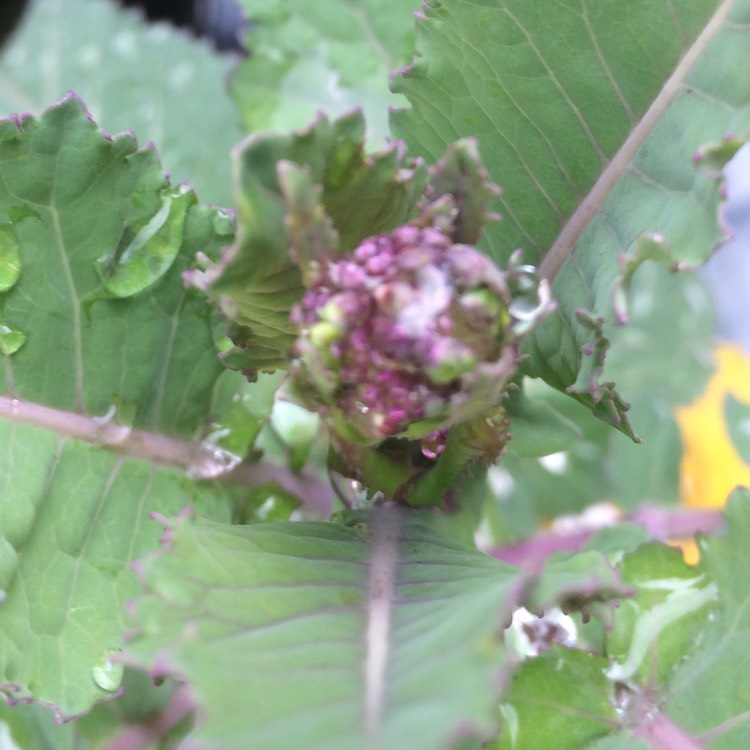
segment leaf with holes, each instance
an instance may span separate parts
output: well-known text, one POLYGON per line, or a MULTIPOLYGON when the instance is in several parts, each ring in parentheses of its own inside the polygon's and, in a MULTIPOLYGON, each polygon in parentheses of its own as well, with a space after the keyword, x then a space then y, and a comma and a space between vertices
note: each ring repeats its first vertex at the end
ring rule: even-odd
POLYGON ((505 671, 501 628, 515 605, 521 579, 516 571, 443 534, 430 515, 384 507, 352 526, 316 523, 272 523, 251 527, 230 527, 184 518, 168 523, 165 550, 139 564, 148 593, 134 604, 138 635, 126 648, 126 657, 139 665, 188 678, 205 718, 193 741, 229 750, 256 747, 272 750, 293 747, 326 750, 402 747, 406 737, 414 750, 448 747, 463 736, 491 737, 496 710, 492 696, 505 671))
POLYGON ((79 100, 71 96, 41 116, 0 120, 0 226, 13 251, 0 259, 9 280, 2 294, 2 336, 4 366, 0 372, 0 688, 12 701, 32 699, 53 705, 59 717, 80 713, 118 688, 117 670, 109 658, 120 648, 124 624, 122 604, 136 592, 128 563, 155 545, 158 534, 147 514, 154 509, 173 514, 190 503, 213 517, 229 519, 228 491, 187 481, 184 470, 190 466, 199 477, 221 472, 223 453, 199 441, 210 418, 214 386, 222 370, 213 345, 213 318, 203 298, 184 288, 181 275, 199 249, 213 254, 231 238, 232 225, 223 214, 198 204, 191 191, 171 189, 152 149, 138 150, 132 135, 109 138, 98 129, 79 100), (116 295, 110 289, 102 258, 118 279, 116 295))
POLYGON ((637 251, 643 236, 663 245, 674 262, 695 263, 706 259, 724 236, 716 221, 719 193, 712 173, 694 168, 690 160, 704 143, 750 129, 750 99, 747 71, 735 63, 750 42, 749 0, 679 0, 675 2, 588 0, 578 3, 513 3, 506 0, 478 3, 448 0, 427 3, 417 25, 417 60, 394 79, 393 90, 408 97, 412 108, 392 114, 392 127, 417 153, 434 158, 459 136, 476 135, 491 178, 505 189, 499 204, 505 221, 487 230, 485 248, 495 259, 504 260, 519 246, 553 283, 560 309, 526 340, 527 371, 587 403, 597 415, 629 433, 624 402, 601 374, 608 343, 604 323, 615 318, 611 300, 617 279, 623 275, 617 255, 637 251))

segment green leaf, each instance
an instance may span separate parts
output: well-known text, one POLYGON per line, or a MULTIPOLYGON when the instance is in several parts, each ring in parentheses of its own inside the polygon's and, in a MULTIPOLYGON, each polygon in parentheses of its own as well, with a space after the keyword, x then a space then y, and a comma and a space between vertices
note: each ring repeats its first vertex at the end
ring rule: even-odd
POLYGON ((5 750, 27 750, 31 748, 35 750, 77 750, 76 745, 77 740, 75 726, 71 723, 61 727, 55 724, 53 716, 47 709, 34 705, 20 705, 12 707, 7 706, 4 701, 0 701, 0 746, 5 750))
POLYGON ((603 528, 599 530, 589 539, 584 548, 586 550, 594 550, 607 555, 610 560, 619 560, 624 553, 633 551, 643 544, 652 540, 643 526, 639 524, 626 522, 603 528))
POLYGON ((637 406, 659 402, 669 408, 689 403, 699 396, 714 368, 713 358, 715 322, 713 301, 704 281, 694 272, 672 273, 665 265, 648 264, 636 269, 632 287, 623 300, 627 310, 628 325, 606 327, 611 349, 607 357, 606 375, 615 379, 622 393, 637 406))
MULTIPOLYGON (((494 180, 513 187, 502 195, 503 224, 489 233, 488 246, 494 257, 505 260, 516 246, 525 249, 529 262, 539 262, 558 236, 564 224, 657 97, 682 56, 688 50, 720 4, 717 0, 655 4, 646 0, 627 3, 586 1, 577 5, 541 3, 516 4, 502 0, 486 3, 445 0, 427 3, 417 24, 417 60, 393 81, 393 89, 407 97, 412 107, 392 114, 392 126, 416 151, 436 158, 449 143, 464 135, 477 135, 487 168, 494 180)), ((716 120, 727 118, 707 102, 694 103, 703 121, 694 125, 664 154, 650 153, 653 168, 671 164, 680 176, 680 156, 686 161, 707 137, 700 138, 690 150, 682 151, 713 109, 716 120)), ((643 220, 641 231, 660 229, 643 220)))
POLYGON ((632 737, 629 732, 623 732, 618 734, 605 737, 598 741, 586 746, 586 750, 652 750, 652 745, 643 740, 632 737))
POLYGON ((286 367, 296 334, 289 317, 290 311, 303 295, 303 274, 298 267, 295 250, 301 254, 305 273, 310 273, 309 262, 352 250, 367 236, 392 230, 412 217, 426 179, 422 166, 404 160, 403 150, 396 144, 374 155, 364 154, 364 120, 358 112, 330 122, 322 116, 304 130, 287 135, 265 133, 250 137, 234 154, 237 174, 238 229, 237 242, 222 262, 193 277, 193 283, 206 291, 235 325, 230 333, 236 347, 223 355, 227 366, 248 371, 267 370, 286 367))
POLYGON ((636 680, 643 685, 664 683, 676 665, 691 652, 717 599, 717 587, 706 575, 685 564, 680 550, 659 544, 648 544, 627 555, 622 564, 622 581, 635 587, 635 595, 624 601, 614 615, 614 626, 607 638, 607 653, 614 662, 610 669, 611 679, 624 682, 636 680))
POLYGON ((499 188, 491 182, 479 156, 476 140, 472 138, 467 138, 450 145, 443 156, 429 171, 429 179, 425 199, 430 202, 438 201, 445 196, 451 196, 457 215, 453 222, 451 236, 454 242, 473 245, 480 239, 484 225, 489 221, 496 221, 499 217, 488 210, 488 203, 499 194, 499 188))
POLYGON ((295 471, 301 470, 308 460, 315 446, 321 444, 321 423, 320 416, 288 401, 279 400, 274 406, 270 422, 276 434, 288 448, 290 467, 295 471))
MULTIPOLYGON (((5 350, 0 376, 0 586, 3 600, 0 621, 0 689, 14 701, 33 699, 52 706, 60 719, 84 712, 117 689, 116 668, 109 657, 122 646, 123 605, 138 589, 129 563, 155 546, 159 535, 147 516, 154 511, 172 514, 191 504, 212 517, 229 520, 231 493, 211 484, 190 482, 185 471, 197 478, 220 475, 228 466, 228 456, 200 439, 212 414, 212 394, 222 368, 213 345, 213 320, 203 298, 185 288, 181 276, 199 250, 213 254, 229 239, 222 215, 189 199, 183 206, 179 230, 159 239, 159 258, 172 257, 168 268, 161 267, 136 294, 112 298, 97 272, 97 262, 130 228, 146 226, 173 193, 152 149, 138 150, 131 135, 108 138, 97 128, 78 99, 70 97, 41 116, 0 121, 0 226, 11 225, 18 242, 19 276, 0 298, 3 321, 26 336, 21 348, 5 350)), ((149 263, 148 242, 141 261, 149 263)))
POLYGON ((0 113, 14 112, 39 114, 50 104, 74 90, 86 103, 98 123, 110 133, 133 131, 141 143, 157 142, 165 167, 169 167, 174 185, 188 178, 204 201, 226 206, 231 205, 229 150, 241 137, 235 110, 224 91, 224 82, 232 59, 216 54, 206 45, 166 24, 147 24, 131 11, 121 10, 115 3, 98 0, 36 0, 30 6, 20 27, 0 54, 0 113))
POLYGON ((737 491, 727 507, 728 532, 725 536, 700 539, 702 561, 698 567, 687 567, 676 550, 650 543, 625 556, 622 567, 622 580, 635 586, 635 597, 624 600, 615 614, 614 627, 604 633, 604 652, 609 659, 556 649, 542 664, 524 663, 511 689, 507 703, 515 709, 514 724, 507 724, 501 740, 516 730, 516 743, 506 746, 526 750, 541 746, 547 722, 560 722, 558 746, 563 747, 572 734, 600 729, 612 733, 590 744, 570 745, 601 750, 661 748, 736 750, 746 747, 750 737, 749 711, 750 681, 743 667, 750 641, 750 580, 744 564, 747 537, 750 532, 750 491, 737 491), (545 722, 537 719, 551 704, 558 709, 545 722), (582 713, 581 694, 588 695, 590 711, 582 713), (588 661, 599 661, 598 668, 581 669, 588 661), (551 669, 557 658, 560 670, 551 669), (573 714, 576 724, 566 725, 573 714))
POLYGON ((212 419, 207 441, 233 455, 244 459, 251 453, 263 427, 267 424, 275 404, 276 392, 281 382, 280 374, 262 374, 255 383, 249 383, 244 375, 226 369, 219 377, 215 385, 211 409, 212 419))
POLYGON ((731 439, 739 455, 745 463, 750 464, 750 406, 729 394, 725 397, 724 404, 725 417, 731 439))
MULTIPOLYGON (((712 355, 712 313, 706 289, 693 273, 671 274, 662 266, 641 267, 636 278, 638 282, 628 297, 633 314, 629 324, 612 332, 613 347, 608 359, 607 373, 634 405, 630 414, 643 442, 636 444, 619 433, 601 428, 581 406, 539 380, 524 380, 522 394, 514 394, 506 401, 512 438, 497 470, 507 472, 513 481, 498 510, 514 525, 513 517, 534 510, 544 518, 580 511, 608 497, 628 512, 644 502, 671 504, 679 502, 679 475, 682 447, 674 413, 675 404, 692 397, 708 373, 712 355), (674 306, 682 312, 672 328, 659 318, 657 304, 661 300, 666 308, 674 306), (527 397, 535 411, 539 404, 549 415, 526 412, 527 397), (539 463, 534 456, 561 453, 539 463)), ((534 533, 535 517, 530 525, 515 532, 527 535, 534 533)))
POLYGON ((387 107, 403 105, 403 97, 392 94, 388 88, 389 73, 410 61, 413 48, 413 0, 367 0, 351 3, 346 0, 322 0, 312 3, 301 0, 241 0, 251 24, 246 43, 252 55, 238 67, 232 78, 232 91, 246 128, 250 131, 267 129, 284 131, 303 126, 320 111, 333 118, 357 106, 363 109, 368 125, 368 140, 379 147, 388 135, 387 107))
POLYGON ((588 746, 588 742, 608 734, 616 718, 616 711, 609 697, 609 687, 605 672, 607 660, 602 657, 553 645, 551 651, 525 661, 517 673, 501 707, 503 729, 500 739, 490 745, 490 750, 546 750, 553 747, 557 750, 579 750, 588 746))
POLYGON ((508 445, 509 452, 515 456, 542 456, 561 451, 568 447, 573 440, 582 437, 582 433, 574 422, 555 409, 548 401, 530 396, 520 390, 509 394, 506 404, 506 413, 511 422, 511 440, 508 445))
POLYGON ((187 677, 206 717, 193 740, 226 749, 260 747, 266 750, 299 746, 329 750, 410 746, 416 750, 446 747, 462 733, 485 738, 494 725, 493 683, 502 673, 504 663, 498 626, 513 611, 518 576, 514 570, 436 531, 429 515, 386 507, 350 526, 304 523, 230 527, 183 518, 169 523, 166 549, 140 566, 149 592, 136 603, 135 613, 140 632, 126 649, 130 660, 187 677))
POLYGON ((543 571, 527 595, 524 604, 530 611, 538 613, 546 610, 555 604, 564 612, 581 611, 587 619, 592 612, 602 614, 609 620, 609 615, 605 607, 616 599, 627 597, 632 593, 630 588, 621 582, 619 572, 615 570, 604 556, 596 551, 590 550, 572 555, 555 555, 548 560, 543 571))
POLYGON ((696 272, 673 273, 664 265, 646 264, 635 270, 632 286, 625 298, 629 322, 623 326, 607 326, 607 335, 611 342, 605 370, 606 377, 617 382, 618 389, 633 406, 629 415, 644 443, 638 445, 613 435, 608 442, 606 461, 613 484, 610 492, 624 510, 632 510, 645 501, 676 505, 680 500, 680 465, 683 448, 674 414, 676 405, 689 403, 701 393, 712 371, 714 359, 714 311, 710 293, 696 272))
MULTIPOLYGON (((0 121, 0 177, 6 187, 0 194, 0 221, 12 220, 22 250, 19 281, 3 297, 2 322, 28 336, 22 348, 10 356, 0 376, 0 386, 8 395, 60 409, 105 416, 115 404, 133 405, 132 427, 167 430, 188 437, 207 416, 207 402, 221 366, 216 359, 210 329, 210 315, 202 298, 183 289, 180 273, 198 249, 211 251, 232 237, 214 232, 215 212, 194 204, 184 221, 184 229, 171 238, 170 254, 182 246, 182 263, 173 265, 166 277, 168 285, 146 288, 138 298, 111 300, 96 268, 101 255, 118 246, 123 232, 158 215, 170 190, 153 150, 137 150, 134 139, 126 134, 113 140, 103 136, 78 100, 70 98, 38 118, 0 121), (184 388, 168 388, 174 377, 183 381, 184 388), (102 352, 111 351, 116 341, 117 356, 102 357, 102 352)), ((151 256, 146 246, 144 262, 151 256)))
POLYGON ((750 707, 750 673, 745 667, 750 640, 750 578, 746 561, 748 536, 750 532, 750 492, 738 489, 730 499, 726 509, 728 532, 725 537, 701 538, 699 544, 701 551, 701 571, 712 578, 718 587, 717 611, 709 618, 698 648, 676 671, 669 682, 667 713, 676 722, 699 736, 710 733, 709 747, 713 750, 736 750, 747 746, 750 741, 750 724, 748 711, 750 707))
POLYGON ((691 158, 703 143, 750 128, 750 103, 744 77, 733 62, 748 43, 748 0, 654 3, 649 0, 563 3, 462 2, 428 2, 417 24, 417 61, 393 81, 394 90, 407 96, 412 108, 392 114, 393 129, 417 153, 433 158, 459 136, 476 135, 491 178, 506 188, 500 203, 504 221, 486 232, 485 249, 501 262, 519 246, 553 283, 560 310, 536 329, 524 343, 528 372, 586 402, 600 417, 629 432, 624 403, 608 381, 599 381, 608 341, 602 326, 615 315, 611 296, 621 272, 616 256, 636 249, 643 234, 660 235, 672 258, 692 264, 706 259, 724 236, 716 221, 719 193, 713 175, 693 168, 691 158))

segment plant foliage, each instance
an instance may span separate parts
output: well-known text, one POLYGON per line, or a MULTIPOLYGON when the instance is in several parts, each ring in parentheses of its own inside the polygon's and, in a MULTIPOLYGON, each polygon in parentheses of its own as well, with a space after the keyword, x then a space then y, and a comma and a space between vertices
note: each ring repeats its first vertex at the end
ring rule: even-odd
POLYGON ((678 506, 724 503, 725 497, 696 498, 702 449, 695 423, 711 425, 736 484, 750 471, 741 355, 715 351, 711 297, 693 270, 725 241, 723 169, 750 132, 749 0, 587 1, 429 0, 425 3, 246 2, 248 58, 231 61, 167 26, 152 26, 103 0, 36 0, 0 58, 0 446, 0 748, 79 750, 132 747, 509 750, 744 750, 750 741, 750 686, 742 668, 747 648, 749 494, 735 490, 723 517, 678 506), (424 404, 393 375, 438 397, 424 404), (367 431, 358 428, 352 409, 368 414, 367 431), (374 410, 387 400, 390 423, 374 410), (222 80, 233 62, 229 97, 222 80))

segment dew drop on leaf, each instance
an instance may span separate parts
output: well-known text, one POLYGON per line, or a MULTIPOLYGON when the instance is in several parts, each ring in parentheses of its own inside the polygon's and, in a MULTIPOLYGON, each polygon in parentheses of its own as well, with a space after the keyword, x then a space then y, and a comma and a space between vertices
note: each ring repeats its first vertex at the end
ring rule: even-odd
POLYGON ((216 233, 221 236, 232 236, 235 230, 235 223, 231 214, 224 210, 216 209, 216 210, 213 216, 213 228, 216 233))
POLYGON ((4 324, 0 324, 0 353, 7 355, 11 355, 17 352, 25 344, 27 337, 25 333, 4 324))
POLYGON ((114 297, 123 298, 132 296, 148 288, 158 281, 171 267, 182 245, 185 222, 189 209, 197 200, 190 186, 183 185, 163 195, 160 209, 141 227, 134 233, 130 230, 126 230, 114 252, 96 261, 96 267, 107 291, 114 297))
POLYGON ((21 263, 18 240, 13 229, 10 225, 0 225, 0 292, 5 292, 11 289, 17 283, 21 270, 21 263))
POLYGON ((129 424, 124 424, 118 420, 118 413, 116 405, 113 403, 105 414, 93 418, 96 428, 94 443, 101 445, 119 445, 126 441, 132 432, 132 426, 129 424))
POLYGON ((188 477, 193 480, 203 480, 216 478, 231 471, 240 463, 242 459, 229 451, 207 441, 203 441, 197 454, 187 470, 188 477))
POLYGON ((117 691, 120 686, 122 680, 124 669, 124 664, 113 661, 112 657, 121 652, 121 649, 110 648, 105 650, 97 661, 92 669, 92 675, 95 682, 99 687, 106 691, 113 692, 117 691))

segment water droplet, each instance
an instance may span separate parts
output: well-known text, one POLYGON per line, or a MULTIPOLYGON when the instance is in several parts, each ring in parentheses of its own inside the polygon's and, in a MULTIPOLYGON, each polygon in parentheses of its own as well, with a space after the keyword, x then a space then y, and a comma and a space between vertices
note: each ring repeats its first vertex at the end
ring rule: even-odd
POLYGON ((189 209, 196 201, 195 195, 189 187, 181 186, 164 195, 160 209, 136 232, 126 229, 115 251, 97 261, 96 266, 108 292, 118 298, 130 297, 148 288, 158 281, 171 267, 182 245, 185 221, 189 209))
POLYGON ((138 50, 138 45, 136 37, 134 33, 130 31, 123 31, 110 38, 110 43, 111 47, 119 56, 127 59, 135 57, 138 50))
POLYGON ((153 102, 145 101, 138 106, 136 113, 138 118, 146 122, 151 122, 155 120, 157 116, 157 110, 153 102))
POLYGON ((116 405, 112 404, 104 415, 99 417, 95 417, 94 421, 96 425, 96 433, 95 440, 97 444, 102 445, 113 446, 121 444, 129 437, 132 431, 131 426, 122 423, 117 420, 118 415, 116 405))
POLYGON ((14 230, 11 225, 0 224, 0 292, 5 292, 12 288, 18 280, 21 270, 21 262, 19 248, 19 244, 14 230))
POLYGON ((229 451, 207 441, 203 441, 200 445, 195 458, 187 470, 188 477, 193 480, 204 480, 216 478, 231 471, 240 463, 242 459, 229 451))
POLYGON ((25 333, 4 324, 0 324, 0 353, 7 355, 12 355, 22 348, 26 341, 27 337, 25 333))
POLYGON ((235 230, 235 222, 233 216, 227 211, 220 209, 215 209, 212 220, 213 228, 216 234, 223 237, 233 235, 235 230))
POLYGON ((180 90, 186 88, 194 76, 195 70, 194 66, 190 62, 183 61, 170 69, 167 77, 169 86, 174 89, 180 90))
POLYGON ((553 303, 549 284, 546 279, 540 278, 533 266, 521 265, 509 270, 509 284, 512 296, 512 300, 509 306, 509 311, 515 322, 513 326, 514 332, 518 335, 522 335, 552 309, 553 303))
POLYGON ((101 63, 102 53, 102 49, 98 46, 94 44, 87 44, 78 50, 76 57, 81 66, 89 69, 98 67, 101 63))
POLYGON ((112 657, 117 654, 121 653, 121 649, 113 648, 105 650, 97 661, 92 669, 92 675, 95 682, 99 687, 108 692, 116 692, 119 688, 123 677, 124 667, 122 663, 114 661, 112 657))

